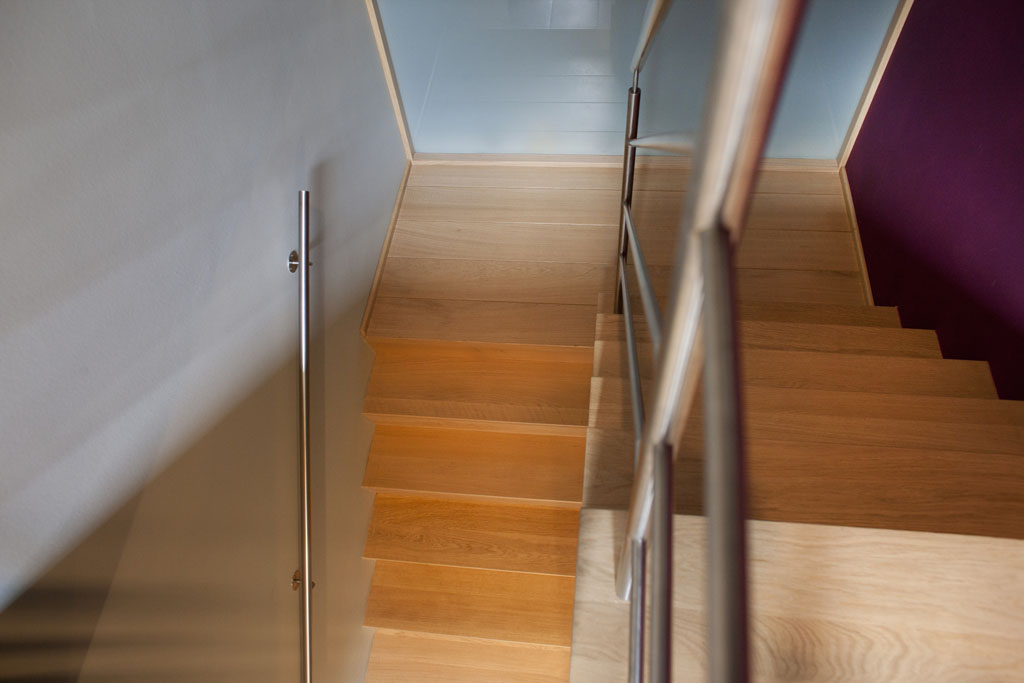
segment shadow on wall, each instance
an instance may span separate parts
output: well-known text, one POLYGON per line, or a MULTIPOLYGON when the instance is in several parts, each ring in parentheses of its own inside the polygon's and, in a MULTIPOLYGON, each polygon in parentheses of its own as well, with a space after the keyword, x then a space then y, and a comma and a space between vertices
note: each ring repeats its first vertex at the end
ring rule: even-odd
MULTIPOLYGON (((298 563, 296 364, 290 361, 276 371, 69 553, 64 556, 0 614, 0 681, 277 681, 292 679, 298 670, 298 594, 291 589, 290 578, 298 563)), ((359 413, 373 353, 358 335, 362 307, 351 307, 314 340, 311 356, 314 383, 312 427, 314 514, 315 643, 321 672, 357 671, 364 666, 370 636, 360 628, 372 567, 361 555, 373 497, 360 488, 372 427, 359 413)))

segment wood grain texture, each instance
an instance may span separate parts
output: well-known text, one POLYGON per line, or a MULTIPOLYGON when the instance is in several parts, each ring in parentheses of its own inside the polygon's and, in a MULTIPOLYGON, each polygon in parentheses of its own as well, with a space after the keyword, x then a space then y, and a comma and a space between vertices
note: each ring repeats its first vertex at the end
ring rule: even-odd
MULTIPOLYGON (((771 194, 763 193, 753 195, 745 229, 750 231, 767 230, 800 231, 804 230, 849 232, 850 228, 842 194, 771 194)), ((662 228, 677 229, 686 199, 686 193, 639 189, 634 191, 632 206, 632 214, 638 230, 662 228)))
MULTIPOLYGON (((943 396, 959 396, 971 398, 997 398, 987 363, 975 361, 802 351, 789 351, 759 348, 744 348, 741 354, 743 383, 748 386, 815 389, 842 391, 943 396)), ((596 341, 594 352, 594 376, 628 377, 624 343, 596 341)), ((640 343, 638 347, 641 375, 645 377, 652 377, 651 345, 640 343)))
MULTIPOLYGON (((859 265, 852 233, 842 232, 780 230, 746 230, 737 253, 735 264, 737 268, 762 268, 769 269, 859 271, 859 265)), ((673 265, 678 241, 676 228, 637 228, 639 242, 649 265, 660 266, 673 265)))
POLYGON ((406 220, 399 220, 390 253, 392 257, 420 258, 467 259, 498 261, 527 261, 537 263, 585 263, 603 265, 614 265, 617 252, 618 229, 613 226, 571 225, 523 223, 426 221, 406 220))
POLYGON ((507 222, 607 225, 617 226, 619 209, 619 190, 511 188, 433 187, 408 187, 405 194, 401 218, 408 220, 436 221, 507 222))
POLYGON ((741 302, 737 302, 737 314, 740 320, 775 322, 886 327, 900 327, 899 315, 896 307, 884 307, 860 305, 810 304, 799 302, 741 302))
POLYGON ((826 271, 747 269, 738 269, 736 273, 737 296, 740 303, 767 302, 782 302, 850 305, 862 305, 866 302, 859 273, 846 271, 826 271))
MULTIPOLYGON (((980 425, 994 425, 1014 427, 1020 432, 1024 427, 1024 402, 1017 401, 901 394, 886 394, 845 391, 752 386, 744 385, 743 392, 745 409, 784 414, 809 415, 980 425)), ((590 425, 617 428, 632 427, 628 417, 629 401, 627 380, 621 377, 594 377, 591 381, 591 406, 590 425)))
POLYGON ((590 376, 589 353, 566 347, 528 347, 522 350, 507 346, 436 343, 397 340, 375 346, 377 352, 364 405, 364 412, 407 414, 431 417, 494 421, 581 425, 586 424, 590 376))
POLYGON ((463 430, 377 425, 362 485, 380 490, 415 491, 577 503, 581 501, 582 473, 585 440, 581 438, 493 432, 482 433, 463 430))
POLYGON ((371 339, 400 338, 470 342, 589 347, 593 346, 595 305, 478 301, 440 299, 379 297, 366 335, 371 339))
MULTIPOLYGON (((450 155, 444 160, 430 159, 430 155, 417 155, 410 184, 417 186, 578 189, 621 190, 622 157, 564 157, 532 162, 522 156, 491 161, 471 159, 469 155, 450 155)), ((765 160, 755 185, 755 193, 779 193, 840 195, 841 191, 835 164, 808 165, 803 163, 787 163, 782 160, 765 160)), ((639 157, 636 166, 636 187, 641 190, 682 191, 688 187, 691 171, 689 160, 648 159, 639 157)))
POLYGON ((610 291, 614 285, 615 271, 613 267, 587 264, 544 263, 389 257, 378 295, 386 297, 571 304, 584 305, 593 304, 598 291, 610 291))
MULTIPOLYGON (((942 358, 936 334, 929 330, 793 323, 787 323, 741 320, 739 325, 741 343, 746 348, 755 348, 859 354, 942 358)), ((596 341, 624 341, 625 336, 623 316, 599 314, 597 320, 596 341)), ((637 342, 650 342, 649 330, 645 322, 638 320, 633 323, 637 342)))
MULTIPOLYGON (((832 435, 835 443, 822 443, 830 438, 798 434, 790 441, 772 440, 753 427, 747 433, 748 514, 751 519, 1015 538, 1024 538, 1024 454, 1018 446, 1011 454, 944 450, 931 446, 916 448, 905 445, 858 445, 856 440, 869 441, 864 430, 856 431, 847 443, 832 435)), ((631 431, 593 428, 589 430, 583 506, 626 510, 631 494, 633 445, 631 431)), ((689 433, 680 445, 674 479, 675 512, 686 514, 702 514, 702 463, 703 443, 700 433, 689 433)))
POLYGON ((569 676, 570 651, 568 647, 544 646, 530 644, 390 631, 378 629, 374 637, 365 683, 520 683, 563 683, 569 676))
MULTIPOLYGON (((1024 623, 1021 597, 1024 593, 1024 544, 1014 540, 766 522, 751 522, 749 528, 753 678, 765 681, 1017 680, 1024 676, 1024 658, 1020 653, 1024 623)), ((628 630, 628 605, 614 599, 611 557, 624 530, 625 514, 599 510, 583 511, 570 680, 582 683, 622 681, 626 663, 626 640, 621 635, 628 630)), ((704 522, 700 518, 677 516, 675 520, 673 654, 673 680, 705 680, 704 591, 706 584, 704 522)))
POLYGON ((562 646, 571 645, 571 636, 574 582, 572 577, 386 561, 377 561, 369 595, 365 624, 374 627, 562 646))
POLYGON ((503 501, 464 500, 409 494, 379 493, 375 499, 364 555, 369 558, 572 576, 575 570, 576 541, 578 526, 578 511, 570 508, 537 504, 516 504, 503 501))

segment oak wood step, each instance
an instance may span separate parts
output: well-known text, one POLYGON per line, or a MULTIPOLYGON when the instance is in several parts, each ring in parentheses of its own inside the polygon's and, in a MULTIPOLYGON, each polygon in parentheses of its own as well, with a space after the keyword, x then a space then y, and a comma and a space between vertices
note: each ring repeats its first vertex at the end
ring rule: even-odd
POLYGON ((363 556, 368 558, 571 576, 574 574, 579 511, 572 508, 534 504, 517 504, 506 501, 456 500, 449 498, 410 494, 377 493, 363 556))
MULTIPOLYGON (((810 351, 933 358, 942 358, 936 333, 928 330, 792 323, 739 320, 740 339, 744 347, 801 351, 810 351)), ((620 315, 599 314, 597 320, 596 341, 625 342, 625 319, 620 315)), ((649 329, 645 321, 635 320, 634 331, 638 342, 651 343, 649 329)))
MULTIPOLYGON (((848 306, 865 306, 867 302, 860 273, 853 271, 813 270, 787 270, 756 268, 738 268, 735 272, 737 299, 740 304, 761 303, 787 303, 848 306)), ((664 311, 670 288, 671 266, 650 265, 649 271, 655 293, 664 311)), ((613 271, 610 279, 602 283, 604 291, 614 291, 608 283, 613 282, 615 275, 613 271)), ((638 291, 635 282, 630 282, 630 289, 634 294, 638 291)), ((634 306, 635 312, 640 310, 639 306, 634 306)))
MULTIPOLYGON (((743 387, 744 411, 784 415, 796 415, 914 421, 936 423, 1009 426, 1015 428, 1019 435, 1024 428, 1024 401, 873 393, 752 386, 743 387)), ((591 392, 591 426, 621 429, 632 428, 628 379, 619 377, 593 377, 591 392)), ((694 404, 695 414, 699 415, 700 400, 694 404)), ((649 381, 644 391, 651 390, 649 381)))
MULTIPOLYGON (((987 363, 979 361, 901 357, 764 349, 742 349, 742 381, 747 385, 867 392, 983 398, 998 398, 987 363)), ((594 350, 594 376, 628 376, 624 343, 597 341, 594 350)), ((649 344, 638 344, 638 352, 642 377, 649 377, 651 373, 651 348, 649 344)))
POLYGON ((574 578, 565 576, 514 572, 377 560, 367 605, 365 624, 372 627, 563 646, 571 645, 574 578))
MULTIPOLYGON (((825 408, 820 412, 790 412, 773 407, 769 397, 757 396, 744 401, 744 417, 745 433, 748 439, 768 439, 841 444, 851 444, 915 448, 932 448, 983 453, 1003 453, 1024 455, 1024 427, 1014 424, 991 424, 944 420, 942 411, 917 415, 920 419, 911 419, 906 416, 870 416, 844 413, 838 410, 831 414, 825 408)), ((606 380, 595 379, 594 404, 590 426, 594 428, 632 430, 632 417, 628 388, 624 383, 606 384, 606 380)), ((685 431, 697 438, 701 437, 703 417, 701 401, 695 403, 685 431)))
MULTIPOLYGON (((1024 542, 1003 539, 767 522, 748 523, 752 678, 761 681, 908 681, 1021 680, 1024 676, 1024 658, 1020 658, 1020 634, 1024 632, 1024 610, 1020 610, 1020 597, 1024 592, 1024 542)), ((612 561, 625 527, 625 513, 585 509, 582 518, 570 680, 576 683, 610 683, 625 680, 627 663, 628 604, 615 599, 612 561)), ((706 681, 705 599, 706 573, 704 519, 678 515, 674 520, 673 641, 673 679, 677 681, 706 681)))
MULTIPOLYGON (((753 519, 1024 538, 1024 459, 1021 452, 989 453, 922 448, 754 438, 747 434, 748 514, 753 519)), ((633 475, 633 432, 592 428, 589 432, 583 506, 619 509, 628 508, 633 475)), ((703 442, 699 435, 690 434, 681 442, 675 473, 675 510, 685 514, 701 514, 703 442)))
POLYGON ((564 347, 517 347, 509 345, 479 345, 436 342, 393 340, 374 344, 377 352, 364 404, 364 412, 372 418, 387 421, 388 416, 409 416, 427 418, 577 426, 585 425, 587 418, 591 363, 589 350, 564 347))
MULTIPOLYGON (((849 232, 851 228, 844 199, 841 195, 831 194, 759 193, 752 197, 750 211, 744 226, 746 233, 767 230, 849 232)), ((677 231, 687 193, 656 190, 634 189, 632 209, 635 224, 642 239, 644 231, 666 227, 672 233, 677 231)))
POLYGON ((577 504, 582 500, 582 472, 586 440, 582 437, 471 431, 381 424, 376 427, 370 449, 363 485, 381 491, 418 491, 471 496, 485 496, 577 504))
POLYGON ((394 338, 425 339, 465 342, 507 343, 593 347, 593 323, 596 304, 555 304, 444 299, 378 297, 374 306, 367 335, 372 340, 394 338))
POLYGON ((480 683, 488 682, 521 683, 564 683, 569 677, 570 651, 569 647, 445 636, 378 629, 375 633, 365 681, 371 683, 480 683))

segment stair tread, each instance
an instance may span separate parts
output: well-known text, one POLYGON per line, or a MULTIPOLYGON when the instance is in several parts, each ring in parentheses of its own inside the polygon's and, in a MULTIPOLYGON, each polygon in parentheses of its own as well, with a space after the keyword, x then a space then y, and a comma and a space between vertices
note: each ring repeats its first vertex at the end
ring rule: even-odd
MULTIPOLYGON (((1024 662, 1019 655, 1019 634, 1024 632, 1024 614, 1018 606, 1024 588, 1024 543, 1003 539, 753 521, 749 528, 752 675, 759 680, 1018 680, 1024 673, 1024 662)), ((624 680, 627 662, 628 603, 615 599, 612 561, 625 526, 624 512, 584 510, 581 517, 581 538, 573 634, 571 681, 598 683, 624 680)), ((706 578, 704 519, 677 515, 674 520, 673 643, 673 680, 706 680, 704 611, 706 578)))
POLYGON ((516 504, 502 501, 459 500, 410 494, 378 493, 375 499, 364 554, 367 558, 572 576, 574 572, 579 511, 564 507, 516 504))
POLYGON ((367 334, 371 339, 412 338, 456 341, 491 342, 592 347, 595 306, 591 304, 561 304, 378 297, 374 306, 367 334))
POLYGON ((793 302, 741 302, 737 302, 737 316, 742 320, 773 322, 780 322, 887 327, 900 327, 900 320, 896 307, 871 306, 867 305, 816 304, 793 302))
MULTIPOLYGON (((883 393, 912 394, 996 399, 997 395, 987 362, 958 360, 750 348, 742 351, 742 380, 746 386, 767 386, 883 393)), ((594 350, 594 376, 628 376, 625 354, 625 343, 597 341, 594 350)), ((637 344, 642 378, 651 375, 651 344, 637 344)))
MULTIPOLYGON (((754 519, 1018 538, 1024 538, 1024 452, 988 453, 925 448, 815 442, 748 437, 746 455, 748 467, 748 515, 754 519)), ((633 463, 633 433, 619 430, 589 429, 583 506, 622 509, 629 505, 633 463)), ((701 513, 703 442, 699 435, 684 437, 680 445, 675 473, 675 510, 683 514, 701 513)))
MULTIPOLYGON (((937 336, 933 331, 880 327, 741 320, 739 324, 740 339, 744 347, 800 351, 813 351, 935 358, 942 358, 937 336)), ((625 319, 620 315, 598 314, 596 341, 625 342, 625 319)), ((647 323, 638 319, 634 323, 634 333, 639 344, 650 344, 651 339, 647 323)))
POLYGON ((377 352, 364 404, 364 412, 373 415, 411 415, 429 418, 446 418, 487 421, 581 426, 587 421, 590 370, 590 351, 559 347, 521 347, 395 340, 374 345, 377 352))
POLYGON ((366 678, 366 683, 481 683, 562 683, 569 678, 570 651, 568 647, 442 636, 431 634, 396 632, 378 629, 374 636, 366 678))
POLYGON ((544 500, 577 503, 581 501, 582 467, 585 450, 585 438, 579 437, 491 432, 482 433, 463 430, 400 426, 382 424, 375 429, 363 485, 374 489, 411 490, 442 493, 544 500))
POLYGON ((514 572, 377 560, 367 605, 365 625, 374 627, 562 646, 571 645, 574 578, 565 576, 514 572))

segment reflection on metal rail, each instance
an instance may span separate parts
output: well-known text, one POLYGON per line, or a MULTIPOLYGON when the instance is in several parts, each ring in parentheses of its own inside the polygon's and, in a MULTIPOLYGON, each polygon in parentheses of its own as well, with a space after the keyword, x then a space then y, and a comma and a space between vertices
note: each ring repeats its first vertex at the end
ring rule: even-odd
POLYGON ((663 322, 631 213, 637 147, 680 153, 693 148, 685 135, 665 134, 638 138, 639 74, 648 55, 652 39, 669 6, 667 0, 649 0, 632 66, 633 78, 627 114, 615 312, 624 314, 635 430, 635 472, 625 538, 616 563, 616 588, 620 597, 631 600, 630 683, 645 681, 641 654, 646 646, 649 656, 646 680, 662 683, 671 679, 672 459, 686 423, 703 368, 705 391, 705 460, 704 503, 708 526, 708 680, 731 683, 748 680, 748 650, 742 420, 732 261, 795 34, 804 8, 805 0, 726 0, 715 65, 683 218, 667 308, 663 322), (653 390, 645 410, 637 360, 637 348, 626 269, 631 251, 641 299, 654 345, 653 390), (650 628, 645 628, 645 564, 650 578, 650 628))

